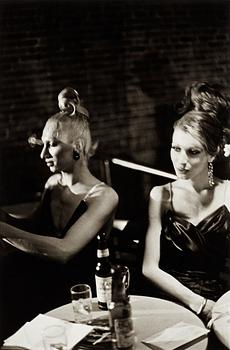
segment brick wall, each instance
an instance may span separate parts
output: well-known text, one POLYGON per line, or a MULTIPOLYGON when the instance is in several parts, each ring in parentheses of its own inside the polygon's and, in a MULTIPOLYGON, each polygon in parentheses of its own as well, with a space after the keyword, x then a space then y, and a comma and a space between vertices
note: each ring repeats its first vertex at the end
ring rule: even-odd
POLYGON ((209 80, 220 83, 228 88, 230 77, 230 1, 199 1, 109 0, 42 1, 0 0, 0 103, 0 204, 29 200, 41 188, 48 174, 44 166, 39 159, 39 152, 29 149, 26 140, 31 133, 41 129, 47 117, 57 111, 57 93, 67 85, 75 87, 79 92, 91 114, 92 137, 99 140, 98 154, 125 158, 167 170, 171 169, 168 153, 168 146, 171 124, 174 118, 173 106, 180 97, 185 86, 189 81, 198 79, 209 80))

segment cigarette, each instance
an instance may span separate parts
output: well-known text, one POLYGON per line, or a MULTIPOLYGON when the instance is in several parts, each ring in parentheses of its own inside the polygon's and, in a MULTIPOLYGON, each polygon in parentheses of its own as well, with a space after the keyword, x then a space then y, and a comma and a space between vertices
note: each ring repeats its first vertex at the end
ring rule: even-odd
POLYGON ((96 326, 92 325, 94 329, 99 330, 105 331, 109 331, 110 329, 110 327, 108 326, 98 326, 94 325, 96 326))
POLYGON ((95 345, 103 341, 103 339, 105 339, 110 333, 111 332, 106 332, 108 333, 105 333, 98 339, 92 344, 95 345))

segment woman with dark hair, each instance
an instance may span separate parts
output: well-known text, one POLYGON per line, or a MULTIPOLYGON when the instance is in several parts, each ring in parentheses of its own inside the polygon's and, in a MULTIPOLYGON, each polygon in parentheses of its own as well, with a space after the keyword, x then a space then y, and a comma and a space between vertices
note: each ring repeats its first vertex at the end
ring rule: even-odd
MULTIPOLYGON (((215 118, 217 116, 222 124, 229 128, 230 128, 230 101, 226 93, 226 89, 222 86, 204 81, 194 81, 186 86, 183 98, 177 107, 177 113, 181 116, 189 111, 194 110, 208 113, 211 116, 215 118)), ((230 166, 229 162, 226 158, 216 157, 214 165, 214 171, 217 176, 224 179, 229 178, 230 172, 230 166)), ((228 154, 228 148, 226 145, 226 154, 228 154)), ((226 129, 226 133, 229 133, 229 129, 226 129)))
MULTIPOLYGON (((24 218, 16 218, 2 211, 0 213, 0 235, 5 244, 5 250, 12 246, 12 252, 5 257, 1 270, 3 271, 2 284, 13 313, 22 321, 27 321, 33 317, 39 312, 43 312, 70 300, 69 289, 71 285, 80 282, 89 283, 94 291, 94 272, 96 261, 96 251, 95 238, 101 231, 109 235, 118 201, 118 197, 115 191, 92 174, 88 166, 88 161, 94 150, 91 139, 89 124, 89 113, 82 105, 77 91, 71 88, 66 88, 59 93, 58 100, 60 111, 48 119, 43 130, 41 143, 43 147, 41 153, 41 157, 53 174, 47 181, 41 202, 37 209, 29 216, 24 218), (11 289, 10 272, 14 278, 14 286, 16 290, 11 289), (3 274, 7 269, 7 275, 3 274)), ((5 311, 7 318, 9 310, 5 311)))
POLYGON ((218 115, 222 119, 222 123, 225 124, 229 122, 229 101, 227 97, 221 90, 225 90, 223 88, 221 89, 217 85, 202 81, 195 81, 190 84, 186 86, 185 90, 184 95, 177 109, 179 114, 182 115, 191 110, 201 111, 209 113, 209 115, 214 117, 218 115))
POLYGON ((147 231, 143 264, 143 273, 151 283, 167 296, 182 303, 208 322, 211 316, 211 312, 216 300, 229 288, 222 280, 220 274, 224 271, 227 258, 229 258, 230 248, 230 182, 213 176, 213 163, 217 156, 221 156, 226 150, 225 144, 229 142, 226 138, 229 134, 218 119, 217 115, 195 109, 184 114, 182 118, 175 121, 170 155, 177 176, 177 180, 161 186, 156 186, 151 190, 149 208, 149 226, 147 231))

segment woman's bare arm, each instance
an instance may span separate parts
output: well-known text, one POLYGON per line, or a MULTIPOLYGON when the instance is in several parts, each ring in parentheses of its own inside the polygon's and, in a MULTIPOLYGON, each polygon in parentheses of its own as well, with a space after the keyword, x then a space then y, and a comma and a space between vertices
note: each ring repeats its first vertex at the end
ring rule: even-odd
POLYGON ((165 201, 163 197, 164 187, 160 186, 152 189, 150 196, 149 209, 149 225, 146 237, 144 257, 143 264, 143 274, 158 287, 165 291, 167 293, 186 305, 196 312, 198 311, 203 299, 202 296, 195 293, 188 288, 181 284, 178 280, 168 273, 159 268, 160 254, 160 236, 162 227, 161 222, 161 218, 165 205, 165 201))
POLYGON ((84 248, 93 238, 103 226, 112 216, 116 208, 118 201, 117 193, 111 188, 107 186, 103 186, 103 188, 96 192, 96 194, 89 197, 87 202, 88 208, 84 214, 72 225, 65 235, 65 237, 61 239, 49 236, 49 232, 44 232, 44 235, 33 234, 3 222, 0 222, 0 236, 7 239, 9 241, 16 247, 21 250, 29 253, 38 255, 64 263, 70 259, 84 248))

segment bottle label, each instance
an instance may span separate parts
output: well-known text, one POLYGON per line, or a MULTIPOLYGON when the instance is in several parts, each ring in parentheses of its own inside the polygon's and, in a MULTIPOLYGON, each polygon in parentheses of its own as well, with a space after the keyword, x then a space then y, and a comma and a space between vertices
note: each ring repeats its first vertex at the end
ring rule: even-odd
POLYGON ((99 249, 97 251, 97 257, 100 258, 108 257, 109 255, 109 249, 108 248, 103 250, 99 249))
POLYGON ((132 346, 135 342, 135 332, 134 332, 132 319, 129 316, 128 318, 116 319, 114 321, 114 325, 116 337, 117 347, 120 348, 127 348, 132 346))
POLYGON ((97 297, 98 301, 100 302, 109 304, 111 301, 112 278, 111 276, 107 277, 103 277, 95 276, 96 285, 97 297))

